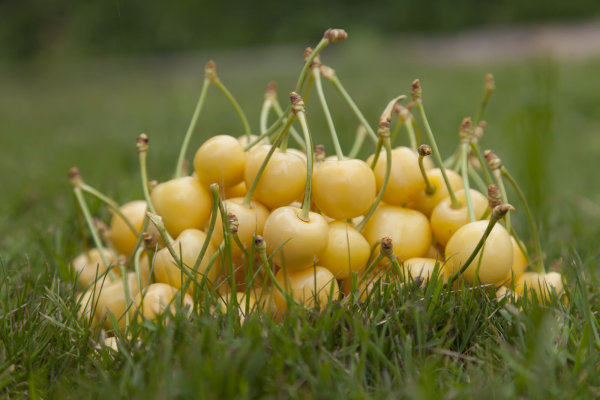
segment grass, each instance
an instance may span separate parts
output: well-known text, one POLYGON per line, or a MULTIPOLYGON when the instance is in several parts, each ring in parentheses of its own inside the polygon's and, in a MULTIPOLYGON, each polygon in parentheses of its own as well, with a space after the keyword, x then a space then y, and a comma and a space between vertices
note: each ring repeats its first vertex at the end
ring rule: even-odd
MULTIPOLYGON (((86 181, 122 202, 142 197, 134 145, 140 131, 150 135, 149 168, 151 178, 162 180, 169 178, 201 85, 206 54, 141 59, 83 60, 17 68, 2 66, 0 81, 1 182, 0 203, 0 393, 7 398, 86 397, 162 398, 169 397, 236 398, 459 398, 485 396, 496 398, 590 398, 600 394, 600 359, 597 314, 600 308, 597 239, 600 232, 600 188, 594 184, 600 143, 599 82, 595 77, 600 60, 575 62, 535 59, 513 64, 467 65, 427 64, 404 54, 400 44, 355 41, 326 49, 323 60, 334 68, 369 120, 374 122, 389 99, 408 90, 413 78, 420 77, 430 121, 445 156, 454 149, 461 117, 476 112, 486 71, 494 73, 497 87, 486 114, 488 126, 483 146, 493 148, 524 187, 540 227, 548 264, 561 257, 570 295, 569 305, 524 303, 522 310, 493 299, 484 289, 435 293, 436 284, 397 291, 390 288, 366 304, 330 305, 324 313, 294 313, 279 324, 253 315, 242 324, 232 315, 202 312, 190 320, 180 318, 165 326, 145 324, 135 328, 131 338, 122 338, 120 353, 96 349, 97 335, 92 335, 73 310, 75 289, 63 274, 67 262, 82 250, 66 172, 70 166, 78 165, 86 181)), ((246 111, 255 128, 267 81, 278 80, 282 102, 295 82, 301 48, 257 49, 213 53, 220 75, 246 111)), ((213 134, 242 132, 241 124, 222 96, 211 88, 191 149, 213 134)), ((349 149, 357 122, 333 91, 327 90, 343 149, 349 149)), ((331 150, 323 117, 314 101, 306 107, 313 134, 331 150)), ((516 203, 516 229, 528 240, 525 218, 516 203)), ((107 219, 109 213, 97 203, 91 202, 94 213, 107 219)))

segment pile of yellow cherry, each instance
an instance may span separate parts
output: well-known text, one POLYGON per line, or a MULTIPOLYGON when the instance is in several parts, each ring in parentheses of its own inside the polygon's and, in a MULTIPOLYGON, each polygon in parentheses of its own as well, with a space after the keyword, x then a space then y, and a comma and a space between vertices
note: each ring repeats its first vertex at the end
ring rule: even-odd
POLYGON ((194 299, 213 294, 223 308, 238 307, 241 316, 257 311, 280 319, 290 307, 323 307, 332 301, 341 301, 355 295, 364 300, 384 282, 424 284, 435 275, 450 287, 486 285, 497 289, 498 297, 509 296, 514 300, 526 292, 545 302, 564 293, 560 273, 545 273, 542 253, 534 222, 522 192, 500 159, 491 151, 481 152, 479 144, 486 126, 481 119, 494 84, 491 74, 486 77, 484 96, 476 119, 465 118, 458 131, 460 143, 455 153, 443 162, 424 110, 420 81, 412 82, 409 103, 404 95, 390 100, 373 130, 344 88, 334 70, 322 64, 318 53, 329 44, 346 39, 344 30, 330 28, 315 48, 306 50, 303 67, 287 108, 278 103, 275 84, 269 84, 260 116, 260 130, 254 136, 240 106, 218 77, 214 62, 207 63, 203 88, 180 152, 173 179, 160 183, 148 180, 145 163, 150 141, 141 133, 136 143, 145 198, 120 205, 84 182, 76 167, 69 172, 83 227, 87 227, 94 246, 71 262, 82 292, 79 298, 80 312, 96 326, 125 328, 132 319, 155 319, 167 311, 194 310, 194 299), (195 152, 192 175, 187 174, 184 157, 210 85, 217 87, 230 101, 244 126, 245 134, 240 137, 221 135, 208 139, 195 152), (323 90, 323 77, 343 96, 359 123, 353 148, 344 156, 323 90), (326 156, 323 146, 313 144, 304 106, 313 91, 325 115, 336 155, 326 156), (529 253, 511 225, 505 183, 513 186, 527 213, 535 249, 529 253), (97 197, 112 210, 109 226, 91 217, 85 196, 97 197), (372 139, 376 151, 365 161, 356 158, 366 138, 372 139), (400 131, 405 129, 410 145, 391 148, 400 131), (299 149, 287 147, 293 140, 299 149))

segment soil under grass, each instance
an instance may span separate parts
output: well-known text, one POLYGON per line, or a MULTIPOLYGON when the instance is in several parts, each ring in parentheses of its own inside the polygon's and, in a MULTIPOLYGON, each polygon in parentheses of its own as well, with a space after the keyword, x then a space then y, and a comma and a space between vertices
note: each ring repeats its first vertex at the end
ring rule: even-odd
MULTIPOLYGON (((162 326, 143 324, 120 342, 122 351, 96 350, 98 335, 91 335, 73 311, 74 284, 65 279, 66 265, 82 248, 66 173, 69 167, 78 165, 86 181, 122 202, 142 198, 135 149, 135 137, 142 131, 150 135, 149 167, 151 179, 165 180, 173 173, 177 152, 199 92, 207 55, 183 55, 164 58, 93 60, 53 63, 17 71, 6 66, 0 77, 0 392, 5 398, 90 397, 162 398, 167 397, 231 398, 439 398, 491 397, 498 398, 582 398, 600 395, 600 338, 596 316, 600 308, 597 239, 600 233, 600 187, 595 183, 600 149, 600 82, 597 78, 600 60, 571 62, 540 58, 485 65, 427 64, 411 58, 400 47, 359 40, 325 50, 322 61, 333 67, 369 120, 374 122, 390 97, 408 92, 412 79, 420 78, 430 121, 445 157, 455 150, 461 118, 477 111, 485 72, 493 72, 497 87, 485 116, 488 126, 482 146, 494 149, 525 189, 540 228, 548 267, 561 258, 570 298, 569 304, 524 304, 522 309, 496 301, 485 288, 449 292, 434 284, 421 288, 389 289, 381 296, 348 308, 335 303, 322 314, 298 313, 279 324, 253 315, 242 326, 234 316, 208 313, 162 326)), ((267 81, 277 80, 282 102, 296 80, 302 48, 213 53, 221 77, 245 109, 255 128, 267 81)), ((191 149, 213 134, 242 134, 241 124, 222 96, 212 87, 191 149)), ((332 89, 327 91, 344 150, 350 148, 357 122, 332 89)), ((331 150, 323 117, 315 101, 306 105, 312 132, 331 150)), ((525 218, 513 193, 509 193, 517 210, 513 218, 522 238, 529 240, 525 218)), ((94 213, 108 219, 108 211, 92 201, 94 213)), ((373 151, 368 145, 362 155, 373 151)))

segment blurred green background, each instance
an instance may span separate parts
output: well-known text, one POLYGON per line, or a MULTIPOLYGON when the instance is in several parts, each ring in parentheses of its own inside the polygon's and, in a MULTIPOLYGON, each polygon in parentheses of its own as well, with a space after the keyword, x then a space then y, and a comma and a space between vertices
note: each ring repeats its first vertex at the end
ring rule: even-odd
MULTIPOLYGON (((148 2, 142 1, 86 2, 21 0, 0 2, 0 245, 4 262, 15 260, 20 264, 49 262, 38 244, 47 241, 57 254, 70 256, 81 249, 75 231, 74 208, 66 175, 71 165, 79 166, 86 181, 122 202, 141 197, 134 142, 140 132, 150 135, 149 170, 152 179, 168 179, 202 84, 204 63, 213 58, 217 63, 220 77, 238 99, 256 130, 265 87, 270 80, 278 81, 280 101, 285 102, 300 69, 304 47, 316 44, 327 27, 345 27, 350 39, 325 49, 322 61, 334 68, 373 126, 389 98, 408 91, 414 77, 422 80, 427 111, 445 157, 456 148, 458 127, 463 117, 475 114, 481 98, 485 73, 492 71, 498 84, 485 117, 489 127, 482 146, 495 149, 522 183, 541 226, 550 258, 562 257, 574 249, 594 253, 600 217, 600 192, 596 183, 597 156, 600 152, 600 79, 600 59, 596 52, 575 58, 530 50, 536 46, 519 48, 523 26, 551 23, 577 25, 600 15, 600 3, 594 0, 566 2, 541 0, 484 2, 467 0, 389 1, 374 4, 361 1, 299 2, 148 2), (461 40, 462 31, 481 29, 461 40), (497 34, 509 35, 510 47, 497 34), (473 38, 480 37, 479 47, 473 47, 473 38)), ((242 134, 241 124, 223 96, 212 87, 187 158, 202 141, 214 134, 242 134)), ((350 148, 357 122, 331 86, 325 88, 345 150, 350 148)), ((323 116, 315 97, 308 105, 310 126, 318 139, 331 149, 323 116)), ((517 224, 527 239, 523 213, 518 210, 517 224)), ((94 204, 94 210, 106 217, 107 211, 94 204)), ((363 158, 374 149, 370 144, 364 147, 363 158)))

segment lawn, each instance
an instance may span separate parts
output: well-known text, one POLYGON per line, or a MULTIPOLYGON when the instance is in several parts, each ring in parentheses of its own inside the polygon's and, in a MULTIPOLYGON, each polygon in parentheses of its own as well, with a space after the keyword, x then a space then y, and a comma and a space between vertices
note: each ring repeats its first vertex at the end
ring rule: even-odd
MULTIPOLYGON (((266 83, 277 80, 279 98, 284 103, 301 67, 303 45, 269 49, 258 48, 160 57, 39 61, 29 66, 0 66, 0 392, 5 398, 88 397, 162 398, 169 397, 232 398, 391 398, 458 398, 484 396, 496 398, 561 398, 592 397, 600 395, 600 340, 596 315, 600 307, 597 239, 600 234, 600 187, 596 176, 600 151, 600 82, 597 78, 600 60, 570 61, 538 57, 522 61, 472 65, 413 59, 398 41, 355 40, 324 50, 323 62, 333 67, 367 118, 375 124, 385 104, 396 95, 409 93, 411 80, 420 77, 429 118, 444 156, 454 152, 462 117, 475 114, 481 98, 485 73, 493 72, 497 85, 485 116, 488 126, 482 147, 494 149, 524 188, 540 230, 548 268, 560 262, 571 298, 569 304, 524 304, 522 310, 494 299, 483 289, 436 293, 435 285, 383 293, 382 297, 347 308, 335 303, 323 313, 298 313, 279 323, 253 316, 242 324, 231 314, 215 315, 205 311, 190 320, 180 319, 165 327, 145 324, 121 341, 122 351, 95 350, 96 337, 75 317, 73 284, 60 271, 82 248, 67 172, 71 166, 78 165, 85 180, 122 203, 142 196, 134 139, 143 131, 151 138, 148 162, 150 179, 169 179, 202 83, 204 64, 211 58, 217 62, 219 75, 246 111, 255 130, 266 83)), ((190 148, 194 149, 214 134, 242 135, 242 126, 223 96, 212 87, 190 148)), ((350 148, 358 122, 339 97, 327 84, 326 91, 344 149, 350 148)), ((332 151, 323 116, 315 99, 307 104, 308 120, 316 141, 332 151)), ((517 209, 513 217, 521 236, 530 245, 525 216, 513 192, 508 193, 517 209)), ((106 219, 109 211, 92 201, 93 212, 106 219)), ((374 150, 370 143, 363 150, 362 159, 374 150)))

